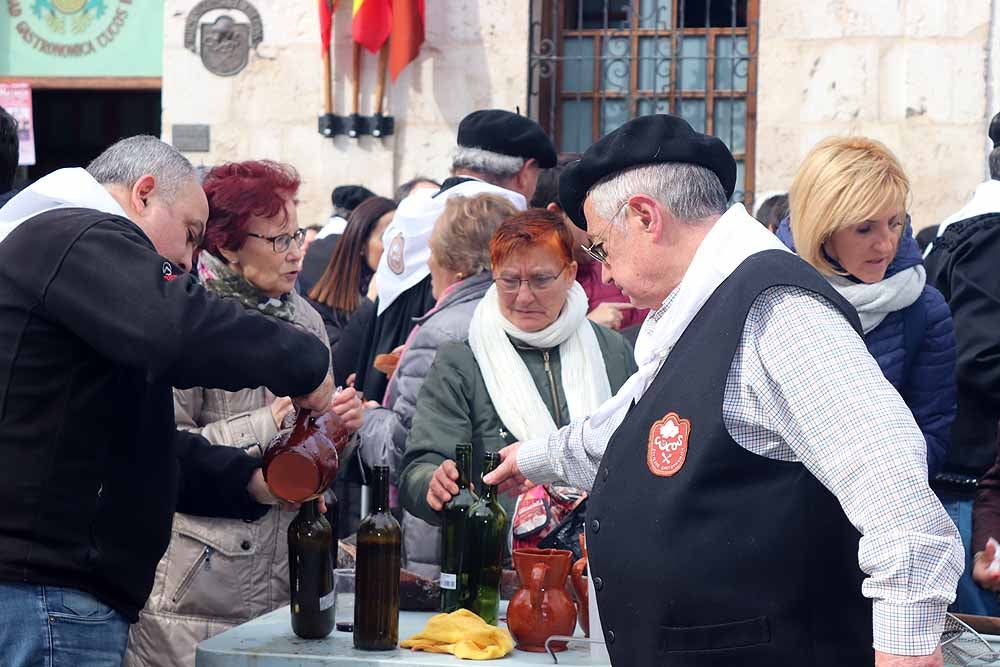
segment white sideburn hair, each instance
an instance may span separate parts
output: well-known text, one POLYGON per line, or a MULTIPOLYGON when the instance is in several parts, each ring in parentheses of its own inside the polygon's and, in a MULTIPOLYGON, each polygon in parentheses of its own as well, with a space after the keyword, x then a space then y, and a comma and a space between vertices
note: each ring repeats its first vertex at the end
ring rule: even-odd
POLYGON ((144 174, 151 174, 156 180, 156 185, 169 200, 177 193, 182 185, 190 179, 197 179, 197 172, 188 159, 173 147, 157 138, 149 135, 139 135, 123 139, 110 146, 89 164, 85 170, 101 185, 113 184, 131 188, 144 174))
POLYGON ((505 155, 478 148, 459 146, 456 150, 452 164, 453 171, 461 169, 472 171, 498 180, 502 180, 516 175, 523 167, 526 162, 524 158, 505 155))
MULTIPOLYGON (((597 214, 607 220, 611 219, 628 198, 636 194, 645 194, 654 198, 679 219, 685 221, 695 221, 725 212, 728 203, 719 178, 707 168, 687 163, 661 163, 632 167, 605 178, 593 185, 587 193, 597 214)), ((612 223, 622 228, 623 224, 620 216, 612 223)))

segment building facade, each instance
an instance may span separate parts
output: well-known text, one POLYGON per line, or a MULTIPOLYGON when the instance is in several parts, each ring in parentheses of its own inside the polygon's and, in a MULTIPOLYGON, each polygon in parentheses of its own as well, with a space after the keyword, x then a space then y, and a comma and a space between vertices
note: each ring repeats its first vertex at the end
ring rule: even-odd
MULTIPOLYGON (((394 81, 385 81, 383 112, 396 122, 391 136, 323 136, 317 128, 325 97, 316 3, 311 0, 120 0, 116 2, 4 0, 8 47, 0 46, 0 82, 30 79, 36 92, 35 117, 52 107, 45 90, 78 90, 90 85, 148 95, 162 90, 161 132, 199 165, 258 157, 292 162, 303 175, 300 215, 303 225, 326 218, 333 186, 359 182, 384 195, 414 175, 445 178, 459 120, 472 109, 500 107, 532 115, 551 133, 559 150, 577 151, 636 114, 667 111, 685 116, 696 128, 721 136, 737 157, 740 167, 737 197, 751 203, 766 193, 787 189, 803 156, 819 139, 836 134, 865 134, 881 140, 897 153, 913 182, 911 212, 916 227, 936 223, 958 208, 986 176, 987 124, 1000 107, 1000 89, 992 59, 1000 50, 1000 3, 983 0, 836 0, 808 3, 797 0, 428 0, 425 42, 419 57, 394 81), (73 32, 73 13, 110 4, 115 12, 84 28, 104 32, 101 62, 86 54, 56 54, 44 43, 57 41, 53 20, 65 19, 65 34, 73 32), (46 25, 30 11, 52 5, 46 25), (34 21, 30 40, 18 24, 34 21), (134 34, 142 24, 146 40, 134 34)), ((363 51, 357 63, 350 35, 351 1, 337 7, 333 27, 331 94, 334 114, 374 115, 380 80, 377 55, 363 51)), ((68 118, 108 119, 85 100, 82 110, 68 118)), ((40 164, 47 146, 38 142, 40 164)))

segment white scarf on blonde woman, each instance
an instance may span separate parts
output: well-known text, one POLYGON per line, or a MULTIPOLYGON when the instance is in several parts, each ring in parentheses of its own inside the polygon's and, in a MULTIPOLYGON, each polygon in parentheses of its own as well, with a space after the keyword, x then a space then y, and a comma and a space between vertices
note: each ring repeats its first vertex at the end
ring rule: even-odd
POLYGON ((772 249, 792 252, 773 234, 748 214, 742 204, 734 204, 714 224, 698 248, 676 291, 676 296, 668 310, 657 319, 650 315, 643 324, 635 346, 634 353, 638 369, 626 382, 612 399, 606 402, 590 419, 589 426, 596 429, 614 414, 621 418, 633 401, 638 401, 647 389, 676 343, 705 303, 719 286, 745 260, 756 253, 772 249))
POLYGON ((538 332, 523 332, 503 316, 500 310, 496 285, 491 286, 475 311, 470 326, 469 343, 484 379, 491 400, 501 421, 519 441, 546 436, 558 429, 530 373, 511 341, 511 337, 521 343, 540 349, 559 348, 562 387, 565 394, 571 420, 581 419, 592 413, 612 395, 604 360, 596 335, 587 317, 588 300, 581 286, 574 281, 562 311, 556 321, 538 332))

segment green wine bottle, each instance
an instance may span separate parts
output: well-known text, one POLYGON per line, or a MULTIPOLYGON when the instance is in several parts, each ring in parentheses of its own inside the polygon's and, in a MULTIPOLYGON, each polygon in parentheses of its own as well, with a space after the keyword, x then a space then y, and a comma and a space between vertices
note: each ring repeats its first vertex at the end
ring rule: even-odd
MULTIPOLYGON (((485 486, 485 491, 468 511, 464 560, 463 565, 467 568, 469 585, 468 598, 463 606, 481 617, 485 622, 496 625, 499 611, 503 550, 507 535, 508 516, 497 498, 496 486, 485 486)), ((497 452, 487 452, 484 457, 483 474, 487 474, 496 468, 501 459, 497 452)))
POLYGON ((472 447, 471 443, 457 443, 456 448, 456 461, 459 477, 457 483, 459 491, 444 507, 442 513, 443 518, 441 534, 441 568, 440 581, 441 603, 440 610, 445 613, 450 613, 462 607, 468 594, 467 570, 463 565, 464 550, 466 541, 466 524, 468 512, 477 499, 469 484, 471 473, 472 447))
POLYGON ((387 466, 375 466, 370 496, 372 511, 361 523, 357 533, 355 596, 354 647, 360 650, 391 650, 397 647, 400 596, 401 546, 401 532, 399 524, 389 511, 389 470, 387 466))
POLYGON ((318 501, 306 501, 288 528, 288 557, 290 581, 290 603, 292 628, 295 634, 305 639, 320 639, 329 635, 334 628, 333 567, 331 560, 331 544, 333 539, 331 526, 319 511, 318 501))

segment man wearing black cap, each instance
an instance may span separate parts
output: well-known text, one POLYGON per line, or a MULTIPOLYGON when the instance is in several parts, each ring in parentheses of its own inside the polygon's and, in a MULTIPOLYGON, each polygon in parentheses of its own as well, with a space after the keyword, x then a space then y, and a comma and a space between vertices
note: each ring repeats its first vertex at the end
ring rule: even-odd
POLYGON ((435 303, 430 287, 429 252, 428 242, 434 221, 443 210, 446 199, 451 196, 471 196, 486 193, 507 197, 518 209, 525 209, 534 191, 540 169, 554 167, 557 161, 555 149, 550 139, 535 121, 508 111, 495 109, 474 111, 460 122, 451 178, 446 179, 439 191, 418 190, 400 202, 393 221, 383 235, 384 250, 375 278, 378 295, 378 316, 365 339, 369 342, 362 350, 356 384, 369 399, 382 400, 389 378, 372 367, 375 356, 390 352, 404 343, 414 325, 414 318, 424 315, 435 303))
POLYGON ((972 580, 973 560, 982 561, 988 534, 981 534, 973 540, 972 507, 978 481, 994 463, 1000 416, 1000 325, 1000 272, 996 271, 1000 249, 1000 113, 992 118, 988 132, 994 147, 988 158, 991 179, 978 185, 972 200, 943 222, 926 258, 927 281, 943 293, 952 312, 955 327, 957 350, 956 376, 958 391, 958 410, 952 429, 952 445, 942 471, 931 483, 959 528, 966 548, 966 572, 959 583, 955 610, 965 613, 994 616, 1000 614, 1000 605, 995 595, 978 587, 972 580))
POLYGON ((697 133, 679 117, 660 115, 634 119, 594 144, 560 179, 560 199, 567 214, 592 237, 589 252, 604 265, 604 275, 641 307, 653 308, 634 347, 639 371, 591 418, 571 424, 546 440, 518 443, 504 450, 504 464, 484 482, 518 489, 528 484, 560 481, 592 489, 588 507, 587 540, 600 623, 614 665, 751 666, 941 665, 940 632, 962 565, 958 532, 928 487, 924 440, 910 413, 864 346, 856 313, 817 273, 788 251, 739 204, 726 208, 736 182, 736 163, 721 140, 697 133))

